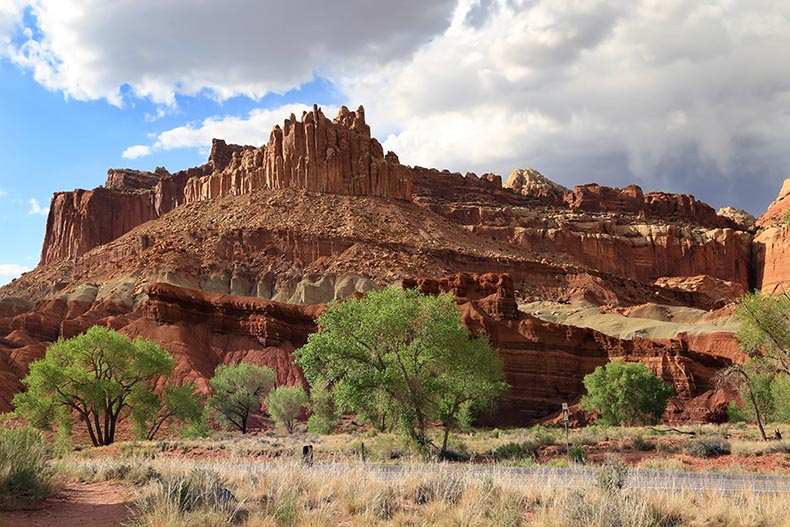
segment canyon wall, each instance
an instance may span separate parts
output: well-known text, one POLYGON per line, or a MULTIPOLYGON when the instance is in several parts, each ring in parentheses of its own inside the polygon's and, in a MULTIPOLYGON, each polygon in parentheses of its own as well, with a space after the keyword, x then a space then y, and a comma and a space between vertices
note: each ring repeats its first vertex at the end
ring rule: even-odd
POLYGON ((411 199, 411 174, 407 167, 402 166, 393 152, 385 155, 379 142, 371 137, 370 128, 365 121, 364 109, 360 107, 353 113, 343 106, 334 120, 327 119, 319 107, 315 106, 312 111, 303 113, 300 120, 293 113, 281 126, 274 126, 267 144, 259 148, 248 148, 232 153, 225 168, 207 176, 188 181, 185 190, 185 202, 214 199, 222 196, 243 194, 262 188, 275 189, 290 188, 336 194, 373 196, 395 199, 411 199))
MULTIPOLYGON (((134 307, 119 303, 95 301, 97 288, 84 287, 79 293, 42 301, 28 311, 0 321, 0 411, 9 410, 11 397, 23 387, 19 382, 31 361, 43 356, 47 344, 60 338, 73 336, 96 324, 114 328, 133 337, 140 336, 158 343, 176 357, 176 367, 171 382, 194 382, 202 392, 209 393, 208 380, 218 364, 243 361, 270 366, 276 371, 278 384, 294 385, 305 382, 302 373, 292 361, 292 352, 304 344, 309 334, 317 330, 315 320, 326 306, 321 305, 299 306, 259 299, 204 292, 165 284, 153 284, 146 289, 147 299, 134 307)), ((582 390, 582 377, 613 359, 641 361, 674 386, 678 396, 689 400, 714 388, 716 370, 740 358, 732 335, 695 336, 691 341, 684 337, 663 342, 642 339, 620 340, 589 329, 545 322, 517 310, 514 283, 510 275, 458 273, 437 279, 403 279, 403 287, 418 287, 428 295, 450 290, 456 297, 464 324, 476 335, 486 334, 502 358, 507 382, 513 386, 506 403, 492 419, 499 424, 527 424, 555 413, 563 402, 576 402, 582 390), (699 340, 712 338, 715 345, 699 340)))
POLYGON ((756 287, 765 292, 772 293, 784 291, 790 291, 790 179, 786 179, 776 200, 770 205, 765 214, 758 219, 757 224, 758 231, 754 240, 754 264, 756 275, 756 287))
POLYGON ((125 169, 110 169, 105 186, 90 191, 82 190, 58 193, 52 199, 42 251, 41 264, 77 258, 95 247, 112 241, 140 224, 158 218, 180 205, 232 195, 244 194, 259 189, 277 189, 288 188, 347 195, 360 195, 405 200, 411 197, 411 173, 391 151, 385 155, 380 144, 371 134, 361 106, 355 113, 342 106, 335 120, 329 120, 316 105, 311 112, 305 112, 299 121, 294 115, 272 130, 268 143, 260 148, 227 144, 215 138, 208 163, 171 175, 164 169, 148 172, 125 169))

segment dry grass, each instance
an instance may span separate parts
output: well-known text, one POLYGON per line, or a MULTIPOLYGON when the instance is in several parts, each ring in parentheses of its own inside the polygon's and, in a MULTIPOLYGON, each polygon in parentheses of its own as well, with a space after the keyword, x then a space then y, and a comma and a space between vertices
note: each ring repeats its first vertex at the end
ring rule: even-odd
POLYGON ((617 485, 595 484, 588 488, 568 488, 568 482, 559 476, 543 478, 539 481, 515 479, 510 473, 496 471, 486 476, 471 469, 448 470, 445 465, 430 465, 430 471, 425 471, 423 465, 389 477, 352 465, 303 467, 293 462, 258 463, 243 466, 172 459, 140 459, 136 461, 80 459, 67 462, 65 470, 73 477, 100 479, 122 479, 136 484, 137 494, 133 507, 132 525, 150 527, 224 526, 265 527, 342 525, 357 526, 460 526, 617 527, 731 527, 790 526, 790 500, 781 494, 698 492, 677 490, 661 491, 619 489, 617 485), (140 473, 148 473, 148 478, 138 478, 140 473))

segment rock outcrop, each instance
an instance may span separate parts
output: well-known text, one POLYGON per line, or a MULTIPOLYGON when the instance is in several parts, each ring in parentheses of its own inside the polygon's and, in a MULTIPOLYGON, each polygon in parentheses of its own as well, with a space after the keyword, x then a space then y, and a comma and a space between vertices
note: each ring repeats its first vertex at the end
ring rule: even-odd
MULTIPOLYGON (((308 335, 317 330, 315 321, 325 305, 298 306, 260 299, 212 293, 158 283, 145 288, 147 298, 136 306, 96 300, 98 288, 85 287, 77 293, 40 302, 28 311, 0 321, 0 411, 10 410, 11 396, 22 388, 19 382, 31 361, 43 356, 46 345, 61 337, 71 337, 96 324, 112 327, 133 337, 141 336, 159 343, 177 359, 172 382, 193 382, 207 394, 208 381, 217 365, 242 360, 271 367, 277 372, 277 383, 291 385, 304 382, 302 373, 293 363, 291 353, 305 343, 308 335)), ((507 380, 513 387, 506 404, 492 419, 499 424, 526 424, 553 414, 563 402, 575 402, 582 392, 582 378, 596 367, 614 359, 641 360, 674 386, 678 396, 688 399, 713 388, 714 371, 736 359, 726 344, 718 351, 700 351, 698 344, 681 339, 661 343, 642 339, 620 340, 589 329, 545 322, 517 310, 514 283, 510 275, 460 273, 437 279, 404 279, 403 287, 419 287, 426 295, 450 290, 456 297, 464 323, 476 334, 487 334, 502 357, 507 380)))
POLYGON ((754 264, 756 275, 756 286, 763 291, 770 293, 790 290, 790 179, 786 179, 777 198, 757 221, 758 231, 754 239, 754 264))
POLYGON ((751 233, 731 228, 733 220, 717 216, 713 209, 690 196, 659 193, 643 194, 639 187, 633 186, 621 190, 597 185, 580 186, 564 195, 564 202, 551 193, 515 193, 482 179, 420 169, 414 176, 414 194, 416 202, 490 240, 517 246, 529 254, 542 255, 554 262, 575 263, 607 273, 635 280, 652 282, 659 278, 705 275, 749 287, 752 238, 751 233))
POLYGON ((513 170, 503 185, 503 186, 523 195, 533 197, 544 200, 547 203, 554 203, 561 202, 564 198, 565 194, 569 192, 567 188, 548 179, 535 169, 529 168, 513 170))
POLYGON ((204 165, 171 175, 163 168, 150 172, 122 169, 109 169, 106 185, 90 191, 80 190, 55 194, 51 203, 42 253, 41 264, 74 259, 100 245, 108 243, 141 224, 157 218, 181 205, 233 195, 245 194, 261 189, 299 189, 327 193, 368 196, 405 200, 411 198, 411 173, 391 151, 385 155, 379 142, 371 137, 362 106, 353 113, 343 106, 336 118, 330 122, 316 105, 311 112, 305 112, 299 121, 294 115, 272 130, 268 143, 260 148, 226 144, 224 140, 214 139, 208 162, 204 165))
POLYGON ((732 327, 722 331, 716 319, 726 306, 755 285, 772 292, 790 282, 790 240, 784 219, 790 204, 790 180, 770 210, 754 225, 739 211, 716 211, 691 196, 642 191, 637 185, 619 189, 592 184, 565 190, 530 168, 514 172, 503 187, 501 176, 454 173, 403 165, 371 136, 362 107, 354 113, 343 107, 333 121, 317 107, 274 128, 264 146, 231 145, 216 139, 206 164, 173 174, 162 168, 149 172, 126 169, 109 170, 104 187, 56 194, 52 201, 40 266, 0 289, 0 409, 6 409, 30 360, 42 356, 48 342, 76 334, 97 323, 158 341, 178 356, 177 379, 197 382, 203 389, 215 365, 237 359, 273 365, 282 384, 303 381, 289 354, 303 343, 322 304, 397 283, 432 293, 453 290, 468 328, 488 335, 500 350, 514 391, 496 422, 524 423, 549 416, 561 403, 578 400, 583 376, 611 359, 641 360, 673 385, 680 398, 674 408, 686 417, 697 403, 721 408, 719 394, 710 394, 716 369, 744 359, 735 346, 732 327), (539 319, 517 309, 533 301, 583 307, 597 313, 657 312, 668 307, 704 309, 714 323, 668 334, 602 333, 586 322, 539 319))
MULTIPOLYGON (((699 349, 700 342, 688 341, 685 336, 665 341, 654 341, 638 338, 623 340, 608 336, 592 329, 561 325, 540 320, 515 309, 513 280, 507 275, 479 275, 459 274, 439 279, 405 280, 402 284, 407 287, 418 286, 425 294, 434 294, 439 291, 450 291, 457 297, 465 325, 476 334, 487 334, 503 360, 506 380, 513 387, 507 396, 508 402, 492 420, 497 423, 522 424, 545 418, 560 409, 562 402, 576 403, 584 391, 582 381, 585 375, 612 360, 641 361, 674 387, 676 396, 683 400, 689 400, 716 388, 716 371, 733 362, 744 360, 732 334, 717 334, 724 346, 699 349)), ((706 412, 696 412, 697 421, 706 421, 706 412)), ((680 416, 668 414, 666 419, 675 420, 680 416)), ((688 404, 682 408, 688 414, 688 404)))
POLYGON ((315 105, 311 112, 306 112, 298 119, 292 114, 281 126, 275 126, 270 135, 268 143, 260 148, 239 150, 224 158, 225 166, 210 175, 188 181, 185 191, 186 202, 215 199, 222 196, 245 194, 257 189, 278 189, 289 188, 336 194, 373 196, 395 199, 411 199, 411 175, 408 169, 400 164, 396 155, 390 152, 385 155, 379 142, 371 136, 370 129, 365 120, 364 108, 360 107, 353 113, 343 106, 334 120, 330 121, 315 105))
POLYGON ((645 194, 638 185, 630 185, 622 189, 607 187, 596 184, 587 184, 574 187, 573 191, 566 195, 565 199, 571 209, 590 212, 612 212, 637 214, 670 220, 690 222, 707 228, 737 228, 734 222, 726 217, 718 216, 713 208, 690 195, 655 192, 645 194))

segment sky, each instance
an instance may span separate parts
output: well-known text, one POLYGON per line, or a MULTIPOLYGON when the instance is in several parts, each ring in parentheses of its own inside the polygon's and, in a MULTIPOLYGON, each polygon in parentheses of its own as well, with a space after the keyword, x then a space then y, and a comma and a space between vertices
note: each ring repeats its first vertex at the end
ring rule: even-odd
POLYGON ((255 146, 264 144, 273 125, 315 103, 329 110, 364 105, 372 133, 404 163, 464 172, 509 174, 515 168, 531 167, 566 187, 592 182, 619 187, 634 183, 649 191, 690 193, 717 208, 730 205, 761 215, 790 174, 790 2, 770 0, 417 0, 288 0, 0 0, 0 285, 38 264, 52 193, 103 185, 108 168, 126 167, 147 170, 163 165, 172 172, 204 163, 213 137, 255 146))

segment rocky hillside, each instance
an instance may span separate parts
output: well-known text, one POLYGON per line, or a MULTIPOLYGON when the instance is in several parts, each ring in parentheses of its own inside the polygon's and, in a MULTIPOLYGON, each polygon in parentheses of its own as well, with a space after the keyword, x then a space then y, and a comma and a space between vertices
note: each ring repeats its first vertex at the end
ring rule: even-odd
POLYGON ((743 359, 734 340, 731 303, 753 286, 773 290, 788 283, 788 229, 783 222, 790 198, 790 183, 759 222, 732 211, 717 212, 692 196, 644 192, 636 185, 620 189, 591 184, 566 190, 532 169, 516 170, 503 185, 501 176, 452 173, 403 165, 371 136, 362 107, 353 113, 345 108, 331 121, 316 107, 299 118, 291 116, 274 129, 262 147, 230 145, 215 139, 207 164, 179 172, 110 170, 103 188, 59 193, 53 197, 40 266, 0 290, 0 410, 7 409, 30 360, 42 356, 48 343, 100 324, 156 340, 178 357, 177 378, 196 381, 203 389, 217 363, 245 360, 274 366, 281 384, 302 382, 301 374, 290 360, 290 353, 303 343, 324 303, 391 284, 417 285, 427 292, 454 291, 466 323, 474 331, 488 334, 502 353, 512 391, 507 405, 493 420, 503 423, 526 423, 551 415, 563 401, 574 402, 581 395, 583 375, 614 357, 643 361, 675 386, 678 397, 667 419, 716 419, 723 399, 712 396, 712 376, 719 367, 743 359))

